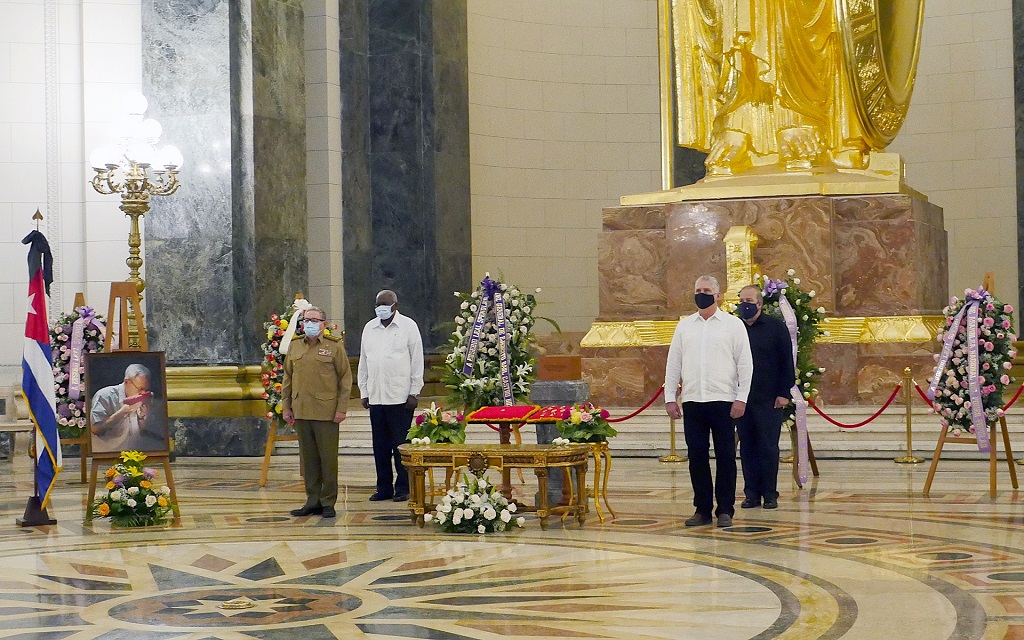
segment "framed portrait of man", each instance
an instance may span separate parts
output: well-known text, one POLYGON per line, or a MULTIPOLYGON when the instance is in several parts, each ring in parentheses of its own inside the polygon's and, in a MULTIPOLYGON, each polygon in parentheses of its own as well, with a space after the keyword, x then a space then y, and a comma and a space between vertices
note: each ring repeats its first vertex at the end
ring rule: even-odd
POLYGON ((91 449, 94 458, 117 457, 122 451, 135 450, 149 454, 166 455, 169 451, 169 432, 166 397, 165 353, 161 352, 115 351, 86 354, 85 362, 86 401, 91 449))

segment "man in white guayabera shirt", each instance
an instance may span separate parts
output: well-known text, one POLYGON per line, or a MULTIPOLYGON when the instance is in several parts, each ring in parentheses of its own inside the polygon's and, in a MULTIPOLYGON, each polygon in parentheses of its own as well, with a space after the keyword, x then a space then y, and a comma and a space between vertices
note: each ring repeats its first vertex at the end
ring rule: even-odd
POLYGON ((405 443, 423 384, 423 370, 424 366, 422 340, 416 322, 398 312, 397 296, 393 291, 384 290, 377 294, 375 312, 377 317, 367 323, 363 329, 358 369, 358 383, 363 407, 369 409, 377 480, 375 493, 370 497, 371 502, 392 499, 397 502, 409 500, 409 481, 398 451, 398 446, 405 443))
POLYGON ((694 492, 695 514, 685 522, 686 526, 703 526, 712 524, 712 509, 717 498, 718 527, 731 527, 734 512, 737 476, 734 421, 743 415, 751 383, 753 364, 746 328, 742 320, 719 309, 721 296, 719 283, 713 276, 704 275, 696 280, 694 299, 699 311, 679 321, 673 336, 666 365, 665 396, 667 413, 675 419, 683 418, 691 482, 694 492), (716 478, 713 486, 710 468, 709 439, 713 439, 716 459, 716 478), (681 408, 675 392, 682 381, 681 408))

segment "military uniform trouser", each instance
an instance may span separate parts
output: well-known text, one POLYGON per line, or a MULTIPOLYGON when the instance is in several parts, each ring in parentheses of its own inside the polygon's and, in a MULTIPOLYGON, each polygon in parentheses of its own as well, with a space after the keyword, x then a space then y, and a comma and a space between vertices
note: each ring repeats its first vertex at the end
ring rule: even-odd
POLYGON ((334 507, 338 493, 339 425, 332 421, 320 421, 296 419, 294 425, 298 438, 304 483, 306 492, 306 507, 334 507))

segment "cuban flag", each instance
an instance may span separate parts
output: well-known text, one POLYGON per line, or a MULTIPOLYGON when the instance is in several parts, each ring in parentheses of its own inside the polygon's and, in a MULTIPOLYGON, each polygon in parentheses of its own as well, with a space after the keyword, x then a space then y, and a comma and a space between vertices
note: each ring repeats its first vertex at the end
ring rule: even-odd
POLYGON ((35 428, 36 476, 36 494, 40 502, 40 509, 45 509, 58 474, 62 467, 62 455, 55 413, 56 409, 55 389, 46 302, 52 280, 52 257, 47 239, 37 229, 23 239, 21 243, 29 245, 28 263, 29 281, 23 362, 22 388, 35 428))

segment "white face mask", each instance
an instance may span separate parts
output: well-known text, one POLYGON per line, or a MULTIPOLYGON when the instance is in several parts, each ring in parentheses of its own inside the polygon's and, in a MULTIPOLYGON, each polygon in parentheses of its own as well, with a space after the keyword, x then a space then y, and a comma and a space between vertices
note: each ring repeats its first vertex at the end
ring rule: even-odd
POLYGON ((377 305, 375 308, 375 312, 378 318, 383 321, 389 319, 393 314, 391 305, 377 305))

